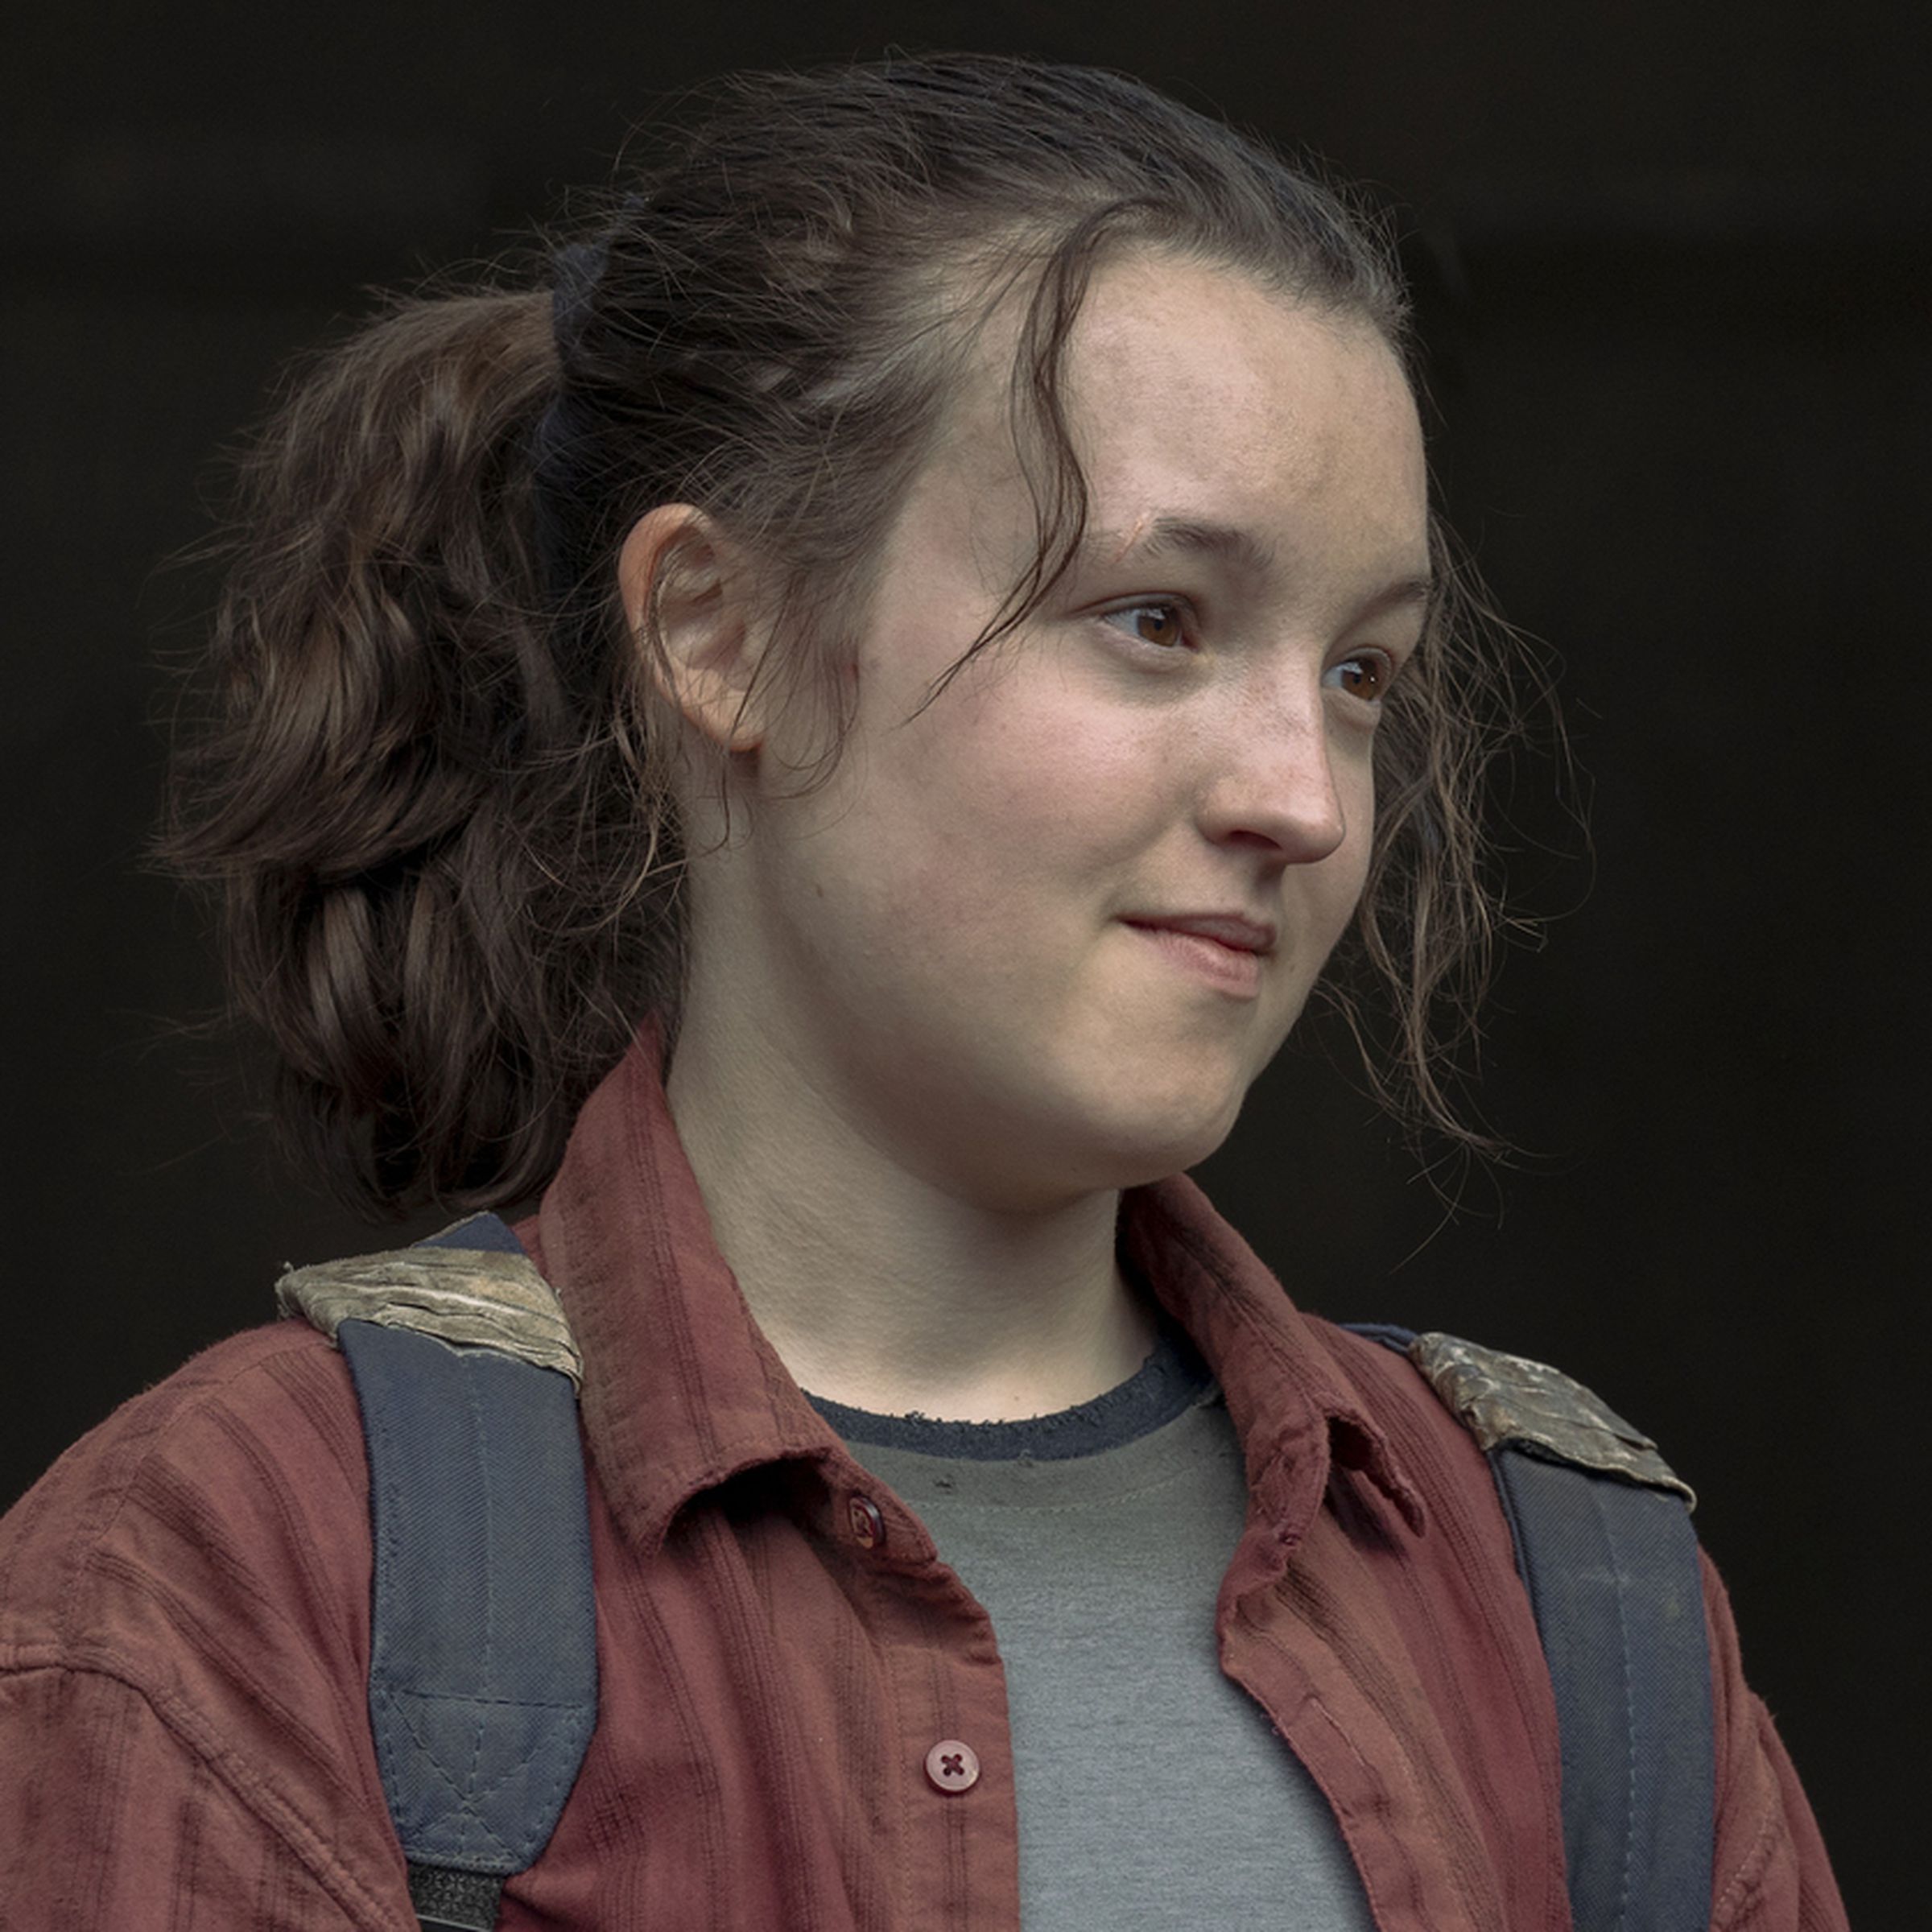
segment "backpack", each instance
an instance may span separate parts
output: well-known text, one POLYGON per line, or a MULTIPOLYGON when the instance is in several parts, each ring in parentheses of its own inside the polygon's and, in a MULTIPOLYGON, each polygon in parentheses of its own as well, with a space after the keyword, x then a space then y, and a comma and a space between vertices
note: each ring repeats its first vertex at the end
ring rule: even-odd
MULTIPOLYGON (((587 1505, 575 1398, 581 1365, 556 1300, 504 1221, 485 1213, 408 1249, 285 1273, 277 1299, 333 1338, 351 1368, 369 1452, 374 1569, 369 1707, 378 1763, 422 1932, 493 1932, 505 1880, 536 1861, 553 1832, 597 1723, 596 1636, 587 1505)), ((1715 1808, 1715 1725, 1693 1496, 1643 1435, 1558 1371, 1443 1335, 1362 1323, 1352 1331, 1406 1356, 1473 1435, 1489 1461, 1550 1670, 1558 1717, 1565 1856, 1575 1932, 1698 1932, 1709 1922, 1715 1808)))

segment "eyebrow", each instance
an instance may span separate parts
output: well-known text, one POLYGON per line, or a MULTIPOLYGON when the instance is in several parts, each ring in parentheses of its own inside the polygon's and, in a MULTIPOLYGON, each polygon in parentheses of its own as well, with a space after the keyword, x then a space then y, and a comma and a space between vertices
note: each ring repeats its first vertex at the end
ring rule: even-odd
MULTIPOLYGON (((1239 526, 1178 517, 1160 517, 1145 520, 1127 532, 1090 531, 1080 546, 1082 557, 1092 563, 1119 563, 1131 556, 1150 557, 1176 552, 1212 557, 1255 576, 1268 576, 1278 565, 1275 547, 1249 530, 1239 526)), ((1436 581, 1429 573, 1421 572, 1394 580, 1368 601, 1358 613, 1358 622, 1412 605, 1426 605, 1436 592, 1436 581)))
POLYGON ((1224 523, 1167 516, 1139 520, 1128 532, 1090 531, 1081 544, 1082 553, 1095 561, 1120 561, 1130 555, 1154 556, 1175 552, 1211 556, 1258 576, 1273 570, 1277 559, 1273 547, 1247 529, 1224 523))
POLYGON ((1357 615, 1356 622, 1365 621, 1397 609, 1412 606, 1426 606, 1436 593, 1437 581, 1429 575, 1421 574, 1398 580, 1368 601, 1357 615))

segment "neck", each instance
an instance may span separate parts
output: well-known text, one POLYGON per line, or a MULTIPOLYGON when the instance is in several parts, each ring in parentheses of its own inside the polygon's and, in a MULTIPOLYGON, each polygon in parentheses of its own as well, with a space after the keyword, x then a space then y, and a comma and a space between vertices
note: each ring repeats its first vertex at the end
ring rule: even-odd
POLYGON ((723 1252, 765 1334, 801 1387, 852 1408, 964 1421, 1015 1420, 1088 1401, 1131 1377, 1153 1346, 1153 1319, 1121 1276, 1114 1253, 1118 1195, 1110 1191, 1023 1209, 986 1204, 894 1162, 889 1147, 768 1051, 687 1016, 667 1084, 670 1105, 723 1252))

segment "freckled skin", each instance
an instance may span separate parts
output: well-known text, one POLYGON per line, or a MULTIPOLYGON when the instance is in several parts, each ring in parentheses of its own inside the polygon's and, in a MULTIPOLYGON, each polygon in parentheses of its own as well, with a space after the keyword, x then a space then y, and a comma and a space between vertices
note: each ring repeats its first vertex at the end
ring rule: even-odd
POLYGON ((890 534, 854 663, 857 719, 832 782, 800 798, 770 778, 800 752, 780 729, 760 750, 746 836, 700 866, 694 883, 694 1018, 716 1014, 776 1068, 805 1125, 815 1110, 923 1179, 993 1209, 1030 1211, 1166 1174, 1204 1158, 1229 1131, 1247 1088, 1283 1041, 1359 897, 1373 832, 1372 704, 1354 693, 1362 651, 1397 660, 1414 645, 1419 611, 1361 617, 1390 582, 1426 572, 1426 485, 1416 411, 1393 356, 1365 325, 1317 315, 1232 271, 1140 255, 1099 273, 1069 353, 1070 416, 1090 485, 1092 559, 1014 634, 982 655, 922 712, 931 683, 971 645, 1030 556, 1034 528, 997 381, 985 376, 964 397, 890 534), (1129 914, 1236 911, 1279 929, 1253 998, 1230 997, 1123 921, 1129 914), (1265 570, 1145 539, 1160 519, 1234 529, 1269 554, 1265 570), (1133 611, 1179 600, 1184 623, 1133 611))

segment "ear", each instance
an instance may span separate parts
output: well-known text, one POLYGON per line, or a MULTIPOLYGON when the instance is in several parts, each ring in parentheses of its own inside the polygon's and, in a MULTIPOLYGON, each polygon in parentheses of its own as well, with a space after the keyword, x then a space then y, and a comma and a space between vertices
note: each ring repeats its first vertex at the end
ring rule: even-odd
POLYGON ((728 753, 752 751, 762 743, 764 731, 749 702, 763 636, 755 621, 759 601, 749 563, 708 514, 690 505, 671 504, 653 508, 628 534, 619 555, 618 579, 628 629, 649 654, 652 673, 665 695, 693 727, 728 753))

